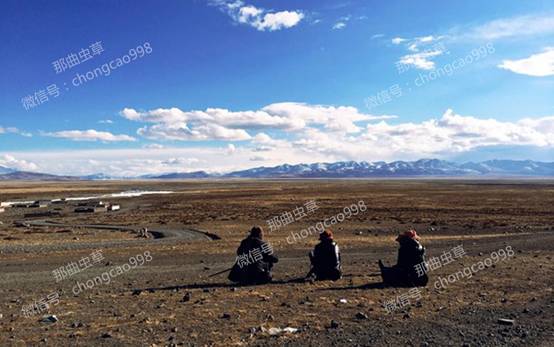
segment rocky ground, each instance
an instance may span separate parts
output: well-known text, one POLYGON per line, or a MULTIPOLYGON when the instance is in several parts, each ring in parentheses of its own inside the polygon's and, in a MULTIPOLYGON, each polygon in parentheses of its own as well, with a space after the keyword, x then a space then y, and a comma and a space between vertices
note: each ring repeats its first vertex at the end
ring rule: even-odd
POLYGON ((217 235, 221 239, 193 238, 142 239, 128 230, 107 230, 78 227, 15 226, 15 221, 24 220, 25 209, 8 209, 0 217, 0 346, 311 346, 550 346, 554 345, 554 263, 554 181, 298 181, 90 182, 36 183, 0 182, 0 200, 28 200, 112 193, 131 189, 172 190, 174 194, 112 199, 124 208, 114 213, 74 215, 70 206, 63 207, 61 216, 48 219, 72 225, 102 224, 177 231, 195 229, 217 235), (229 283, 224 275, 208 277, 233 265, 237 245, 252 225, 259 224, 270 230, 266 221, 312 202, 318 207, 300 219, 266 235, 280 260, 274 271, 274 283, 261 286, 238 287, 229 283), (428 252, 427 259, 439 259, 439 266, 430 272, 430 284, 418 292, 400 288, 382 288, 377 271, 378 258, 392 265, 396 256, 395 234, 415 226, 428 252), (309 271, 308 251, 316 244, 316 235, 292 240, 292 235, 360 201, 368 208, 333 227, 343 255, 344 278, 335 282, 308 283, 297 280, 309 271), (58 282, 52 271, 88 257, 100 249, 102 256, 91 266, 58 282), (25 318, 21 309, 44 298, 52 301, 47 309, 25 318), (126 263, 134 266, 105 282, 101 275, 126 263), (481 262, 486 264, 469 278, 463 270, 481 262), (511 256, 497 257, 501 250, 512 250, 511 256), (93 287, 74 290, 88 281, 93 287), (143 266, 134 261, 142 257, 143 266), (56 322, 42 320, 47 316, 56 322))

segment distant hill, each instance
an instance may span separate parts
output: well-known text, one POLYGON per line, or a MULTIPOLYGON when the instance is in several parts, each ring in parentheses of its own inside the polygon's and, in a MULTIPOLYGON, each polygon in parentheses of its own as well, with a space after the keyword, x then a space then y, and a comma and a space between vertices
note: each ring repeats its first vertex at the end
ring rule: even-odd
POLYGON ((179 173, 173 173, 165 174, 157 176, 150 176, 147 178, 158 179, 186 179, 203 178, 216 177, 211 175, 204 171, 195 171, 197 172, 179 173))
POLYGON ((80 180, 80 177, 70 176, 61 176, 42 173, 29 172, 21 171, 15 171, 10 173, 0 174, 0 180, 18 180, 41 181, 61 181, 76 180, 80 180))
POLYGON ((554 163, 546 163, 527 160, 523 161, 505 160, 494 160, 477 163, 470 162, 461 164, 435 159, 423 159, 416 161, 370 162, 343 161, 345 162, 304 164, 292 165, 286 164, 273 167, 260 167, 228 173, 223 177, 258 178, 348 178, 381 177, 454 176, 554 176, 554 163))
POLYGON ((24 172, 0 166, 0 180, 81 180, 174 179, 232 178, 337 178, 408 177, 554 177, 554 163, 540 162, 529 160, 493 160, 478 162, 457 163, 436 159, 422 159, 415 161, 394 161, 389 163, 382 161, 373 162, 359 161, 345 161, 330 163, 299 164, 293 165, 287 164, 271 167, 259 167, 222 174, 211 174, 204 171, 166 173, 160 175, 150 174, 133 177, 126 177, 112 176, 101 173, 81 177, 69 176, 60 176, 42 173, 24 172))
POLYGON ((0 165, 0 174, 4 174, 14 172, 18 170, 16 170, 8 167, 2 166, 0 165))

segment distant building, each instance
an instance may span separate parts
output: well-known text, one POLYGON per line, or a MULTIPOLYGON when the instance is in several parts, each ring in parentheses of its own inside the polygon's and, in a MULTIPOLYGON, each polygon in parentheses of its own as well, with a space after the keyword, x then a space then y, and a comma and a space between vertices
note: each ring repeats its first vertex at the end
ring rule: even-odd
POLYGON ((33 203, 29 205, 28 206, 28 207, 35 208, 43 208, 48 207, 51 201, 49 200, 38 200, 33 203))
POLYGON ((111 204, 108 206, 108 210, 111 211, 116 211, 121 209, 119 208, 121 208, 119 204, 111 204))
POLYGON ((79 213, 93 213, 106 212, 107 210, 108 209, 104 206, 80 206, 75 209, 74 212, 79 213))

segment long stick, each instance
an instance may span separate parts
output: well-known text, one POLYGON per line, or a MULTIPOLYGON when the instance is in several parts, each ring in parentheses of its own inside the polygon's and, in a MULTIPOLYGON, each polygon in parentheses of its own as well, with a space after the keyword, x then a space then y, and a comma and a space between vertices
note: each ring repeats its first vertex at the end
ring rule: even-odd
POLYGON ((232 270, 232 268, 230 268, 225 270, 224 270, 208 276, 208 278, 210 278, 224 273, 228 272, 232 270))

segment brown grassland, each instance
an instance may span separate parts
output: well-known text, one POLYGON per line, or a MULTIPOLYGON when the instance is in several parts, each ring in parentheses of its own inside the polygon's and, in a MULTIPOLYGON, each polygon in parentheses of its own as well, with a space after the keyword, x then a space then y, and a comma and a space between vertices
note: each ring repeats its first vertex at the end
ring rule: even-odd
POLYGON ((102 199, 122 205, 121 211, 75 215, 73 202, 39 209, 8 208, 0 216, 0 346, 346 346, 501 346, 554 346, 554 262, 554 181, 481 180, 216 180, 202 181, 0 182, 0 201, 49 199, 114 193, 133 189, 174 191, 168 194, 102 199), (397 250, 395 235, 413 226, 422 238, 428 260, 461 245, 467 254, 430 272, 430 281, 417 298, 388 314, 383 304, 408 292, 406 288, 381 288, 377 259, 394 264, 397 250), (311 283, 296 281, 310 270, 307 254, 317 242, 317 234, 291 243, 290 235, 333 215, 362 200, 368 209, 332 227, 342 252, 344 277, 340 281, 311 283), (274 269, 274 284, 238 287, 228 282, 225 274, 208 277, 233 265, 236 248, 251 226, 262 224, 279 260, 274 269), (151 253, 152 260, 111 280, 75 294, 73 288, 146 251, 151 253), (515 255, 486 268, 469 278, 461 278, 438 290, 435 282, 489 257, 492 252, 511 246, 515 255), (57 283, 52 270, 77 261, 99 249, 104 253, 102 262, 57 283), (319 208, 303 218, 269 234, 266 221, 314 200, 319 208), (40 314, 24 318, 21 308, 53 293, 59 294, 59 302, 40 314), (101 224, 161 230, 165 238, 140 239, 128 230, 113 230, 83 226, 101 224), (61 226, 15 225, 19 221, 44 220, 66 224, 61 226), (24 213, 56 210, 61 216, 25 218, 24 213), (180 232, 194 229, 220 236, 215 239, 180 232), (298 328, 297 332, 269 335, 269 328, 298 328), (40 322, 42 316, 55 315, 59 320, 54 323, 40 322), (512 325, 500 324, 500 318, 514 320, 512 325))

